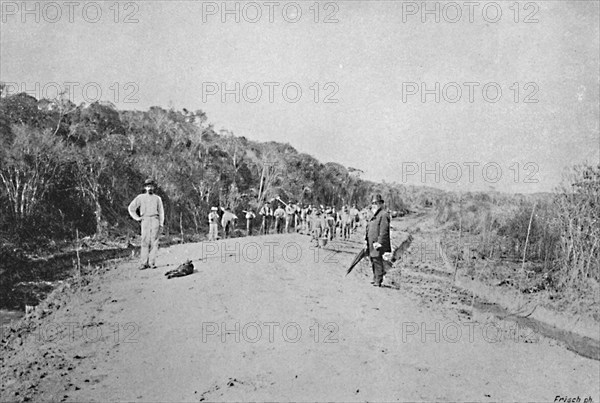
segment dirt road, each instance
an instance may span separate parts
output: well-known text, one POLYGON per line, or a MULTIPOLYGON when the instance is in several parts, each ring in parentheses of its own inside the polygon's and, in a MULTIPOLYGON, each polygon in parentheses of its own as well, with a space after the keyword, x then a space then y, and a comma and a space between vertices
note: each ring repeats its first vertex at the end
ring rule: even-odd
POLYGON ((65 291, 57 297, 46 317, 41 306, 29 323, 31 333, 12 343, 4 358, 1 400, 126 401, 539 401, 555 401, 556 396, 600 399, 600 362, 583 358, 547 339, 527 334, 527 329, 507 329, 496 323, 466 322, 421 303, 418 298, 394 289, 371 287, 369 279, 360 268, 344 278, 345 270, 360 242, 336 242, 336 252, 311 248, 307 236, 291 234, 232 239, 214 244, 187 244, 160 250, 157 270, 136 271, 136 262, 122 263, 96 278, 73 294, 65 291), (191 276, 169 280, 162 274, 188 258, 194 259, 196 272, 191 276), (514 332, 526 333, 514 338, 514 332))

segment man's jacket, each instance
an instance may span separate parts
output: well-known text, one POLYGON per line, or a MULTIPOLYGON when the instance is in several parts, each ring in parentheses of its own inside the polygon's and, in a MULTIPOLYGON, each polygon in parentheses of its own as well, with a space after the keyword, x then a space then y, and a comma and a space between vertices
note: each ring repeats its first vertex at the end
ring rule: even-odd
POLYGON ((215 212, 211 211, 208 216, 209 224, 218 224, 219 220, 219 216, 217 212, 215 212))
POLYGON ((388 212, 380 208, 373 217, 368 222, 366 237, 369 247, 369 257, 380 257, 387 252, 391 252, 390 231, 390 220, 388 212), (372 244, 376 242, 380 243, 382 245, 379 249, 375 249, 372 244))
POLYGON ((221 223, 224 229, 227 225, 227 224, 234 223, 234 220, 236 220, 239 218, 236 215, 229 211, 225 211, 222 217, 221 222, 221 223))
POLYGON ((144 193, 137 196, 128 206, 128 211, 131 217, 137 221, 141 221, 142 219, 154 217, 158 219, 160 226, 164 226, 164 209, 162 200, 159 196, 155 194, 144 193), (136 214, 139 208, 140 215, 136 214))
POLYGON ((288 205, 287 207, 286 205, 285 211, 286 215, 290 216, 294 214, 295 214, 296 210, 294 206, 290 205, 288 205))

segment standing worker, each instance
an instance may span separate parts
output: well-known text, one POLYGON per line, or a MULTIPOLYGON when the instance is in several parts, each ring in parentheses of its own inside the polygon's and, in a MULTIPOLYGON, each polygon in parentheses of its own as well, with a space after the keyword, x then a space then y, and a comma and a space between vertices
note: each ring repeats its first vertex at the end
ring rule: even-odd
POLYGON ((229 208, 225 209, 221 208, 223 210, 223 214, 221 218, 221 223, 223 228, 224 234, 224 238, 229 238, 233 232, 235 227, 236 221, 238 218, 229 208))
POLYGON ((286 212, 285 212, 280 203, 274 213, 274 214, 276 221, 276 233, 282 233, 284 228, 284 221, 286 216, 286 212))
POLYGON ((294 205, 295 209, 294 220, 294 227, 296 232, 300 232, 300 219, 301 209, 301 205, 302 204, 298 203, 294 205))
POLYGON ((321 211, 317 206, 312 212, 310 217, 311 223, 311 239, 317 241, 318 246, 318 240, 323 236, 324 224, 321 215, 321 211))
POLYGON ((256 216, 252 210, 246 210, 248 211, 243 211, 245 214, 246 222, 247 236, 251 236, 252 234, 252 221, 256 216))
POLYGON ((312 219, 312 211, 310 207, 305 205, 304 205, 301 210, 300 216, 301 222, 301 233, 306 234, 310 234, 310 222, 312 219))
POLYGON ((359 211, 357 208, 356 204, 353 204, 352 208, 350 210, 350 215, 352 219, 352 232, 354 233, 358 227, 360 222, 359 211))
POLYGON ((293 222, 296 212, 296 207, 290 199, 290 203, 286 205, 285 210, 285 233, 289 233, 290 224, 293 222))
POLYGON ((128 206, 128 212, 133 219, 141 223, 141 265, 139 269, 142 270, 150 268, 156 269, 156 256, 158 248, 159 237, 164 225, 164 209, 162 200, 159 196, 155 194, 156 183, 151 179, 147 179, 144 183, 144 188, 145 192, 137 196, 128 206), (137 212, 139 208, 139 216, 137 212))
POLYGON ((335 209, 332 207, 328 206, 325 213, 326 213, 325 220, 326 218, 326 230, 329 240, 333 240, 335 237, 335 214, 336 216, 335 209))
POLYGON ((264 235, 269 233, 269 228, 273 214, 273 210, 272 209, 269 201, 267 201, 263 206, 259 212, 259 213, 262 217, 262 224, 261 231, 264 235))
POLYGON ((346 240, 350 239, 350 234, 352 222, 352 218, 349 212, 348 207, 349 206, 343 206, 343 208, 340 214, 341 230, 343 239, 346 240))
POLYGON ((211 211, 208 216, 209 228, 208 241, 215 241, 217 240, 218 232, 218 225, 220 217, 219 216, 218 211, 218 207, 214 206, 212 208, 211 206, 211 211))
POLYGON ((373 286, 381 287, 385 272, 383 258, 384 253, 391 252, 390 233, 390 220, 388 212, 383 209, 384 201, 380 194, 375 194, 371 201, 371 211, 373 215, 367 223, 366 237, 365 238, 372 266, 373 274, 373 286))

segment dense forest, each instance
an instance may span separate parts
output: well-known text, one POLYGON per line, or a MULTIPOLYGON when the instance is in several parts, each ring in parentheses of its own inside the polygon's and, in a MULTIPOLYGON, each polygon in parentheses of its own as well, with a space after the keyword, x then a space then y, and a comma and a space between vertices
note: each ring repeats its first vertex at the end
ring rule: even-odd
POLYGON ((361 178, 362 171, 333 162, 324 163, 307 154, 299 153, 292 145, 273 142, 259 143, 224 130, 216 131, 203 111, 176 110, 153 107, 146 111, 119 110, 111 103, 74 104, 68 100, 39 100, 24 93, 7 96, 0 93, 0 237, 3 248, 29 248, 73 241, 76 236, 109 239, 137 234, 138 226, 127 214, 127 205, 140 191, 144 179, 150 177, 156 180, 165 205, 167 233, 203 235, 207 233, 207 215, 213 205, 228 207, 241 216, 241 211, 250 208, 256 211, 265 200, 276 197, 305 204, 334 205, 355 204, 364 208, 373 192, 381 193, 389 209, 404 212, 424 208, 437 209, 436 223, 447 230, 482 237, 480 255, 493 259, 501 248, 510 258, 538 262, 544 273, 553 273, 554 287, 563 288, 589 279, 600 280, 600 166, 586 165, 573 167, 563 187, 550 195, 507 195, 499 193, 456 193, 392 183, 374 183, 361 178), (502 245, 496 250, 489 245, 502 245))

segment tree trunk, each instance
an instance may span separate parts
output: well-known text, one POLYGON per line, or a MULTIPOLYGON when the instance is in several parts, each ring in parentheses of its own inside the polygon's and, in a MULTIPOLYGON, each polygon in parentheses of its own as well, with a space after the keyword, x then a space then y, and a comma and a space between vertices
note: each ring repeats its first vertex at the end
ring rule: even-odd
POLYGON ((103 224, 102 215, 102 208, 97 197, 94 201, 95 207, 96 229, 96 235, 101 238, 105 236, 105 228, 103 224))

